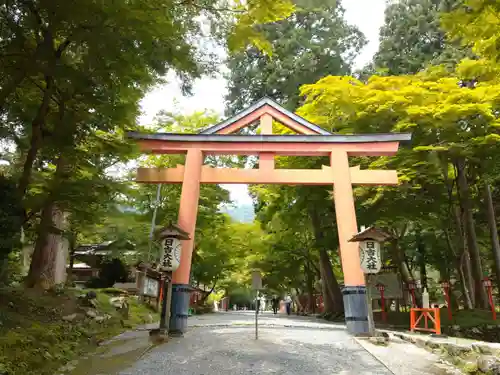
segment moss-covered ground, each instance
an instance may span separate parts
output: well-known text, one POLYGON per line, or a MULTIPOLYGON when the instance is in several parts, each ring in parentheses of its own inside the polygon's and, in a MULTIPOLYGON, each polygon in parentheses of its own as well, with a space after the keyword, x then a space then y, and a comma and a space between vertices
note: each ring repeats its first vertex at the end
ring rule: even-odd
POLYGON ((83 306, 83 299, 77 297, 89 291, 87 290, 65 289, 46 291, 18 288, 0 289, 0 374, 19 375, 31 374, 52 375, 63 365, 85 353, 92 351, 103 341, 127 329, 149 322, 154 313, 146 306, 141 304, 133 297, 127 297, 129 310, 127 318, 110 303, 110 297, 121 292, 116 290, 95 290, 97 298, 95 309, 99 316, 107 316, 101 322, 85 314, 89 307, 83 306))

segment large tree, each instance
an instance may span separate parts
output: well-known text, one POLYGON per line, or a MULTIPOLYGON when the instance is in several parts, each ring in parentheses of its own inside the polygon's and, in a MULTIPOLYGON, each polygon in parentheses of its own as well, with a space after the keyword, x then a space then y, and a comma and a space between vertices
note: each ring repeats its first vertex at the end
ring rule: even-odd
MULTIPOLYGON (((484 269, 491 264, 485 261, 484 250, 478 238, 481 232, 477 228, 475 186, 483 172, 493 167, 483 168, 490 162, 486 155, 495 156, 495 150, 491 146, 499 141, 497 110, 499 101, 497 68, 493 68, 482 61, 463 60, 451 76, 445 69, 439 68, 414 76, 381 77, 375 76, 365 83, 346 77, 327 77, 312 85, 304 86, 302 93, 307 96, 307 102, 298 112, 317 124, 327 124, 335 118, 338 132, 381 132, 409 130, 413 132, 412 150, 403 149, 396 158, 384 159, 374 162, 360 160, 361 165, 397 168, 406 186, 404 190, 391 188, 370 189, 365 205, 372 206, 374 219, 379 216, 378 223, 386 213, 385 223, 392 221, 394 227, 402 225, 401 217, 406 219, 404 223, 420 229, 424 226, 441 238, 442 245, 431 247, 438 254, 448 247, 449 254, 455 253, 459 261, 464 250, 471 255, 471 270, 477 306, 484 307, 487 303, 484 289, 481 283, 484 269), (473 90, 463 89, 458 84, 459 78, 476 77, 482 82, 473 90), (458 247, 450 244, 452 236, 456 236, 458 247), (442 224, 439 232, 436 226, 437 222, 442 224), (405 205, 410 203, 417 211, 405 205)), ((445 279, 451 270, 435 263, 445 279)), ((433 257, 447 263, 446 256, 442 255, 433 257)), ((460 276, 461 266, 459 262, 457 272, 460 276)))
POLYGON ((287 0, 270 2, 263 0, 244 4, 226 4, 210 1, 201 3, 152 0, 137 2, 93 1, 0 1, 0 111, 2 118, 1 140, 17 147, 16 159, 12 161, 12 174, 25 210, 24 225, 37 224, 36 245, 27 285, 51 285, 53 281, 53 263, 75 196, 70 199, 73 181, 92 183, 92 177, 99 181, 109 165, 94 155, 125 157, 120 150, 124 131, 135 127, 139 111, 139 99, 169 71, 175 71, 183 80, 185 89, 189 89, 192 79, 212 70, 215 61, 213 55, 192 40, 206 38, 232 48, 240 48, 255 42, 261 49, 269 51, 268 45, 255 27, 261 22, 273 22, 291 14, 295 6, 287 0), (211 23, 211 34, 204 27, 200 15, 211 23), (33 205, 32 196, 38 196, 33 205))
POLYGON ((460 48, 460 44, 449 42, 445 33, 440 24, 440 13, 453 9, 461 1, 457 0, 399 0, 390 2, 385 12, 385 21, 380 31, 380 38, 379 49, 373 60, 374 70, 379 70, 388 75, 413 74, 423 69, 430 63, 441 63, 453 66, 468 52, 468 48, 460 48))
MULTIPOLYGON (((343 11, 340 2, 304 2, 296 13, 284 20, 265 25, 260 29, 273 46, 273 55, 265 55, 252 47, 229 56, 229 92, 226 98, 227 104, 226 110, 228 114, 234 113, 264 96, 273 98, 292 111, 296 109, 300 103, 299 87, 307 83, 311 83, 328 74, 349 74, 352 61, 365 42, 364 36, 354 27, 347 24, 343 17, 343 11)), ((332 269, 332 255, 330 251, 336 248, 333 205, 325 206, 325 199, 328 195, 328 188, 292 188, 271 186, 267 187, 252 187, 252 194, 255 198, 258 218, 269 235, 269 250, 258 263, 265 273, 265 278, 271 288, 282 290, 292 288, 302 292, 314 293, 316 283, 321 277, 325 290, 325 304, 329 312, 343 311, 342 298, 336 277, 332 269), (297 233, 292 232, 282 237, 276 229, 276 222, 295 228, 297 233), (295 276, 297 272, 306 273, 307 277, 300 279, 295 276)), ((311 162, 292 158, 280 158, 278 162, 282 168, 307 168, 311 162)), ((287 132, 284 128, 276 124, 275 132, 287 132)), ((322 161, 312 160, 315 166, 322 161)), ((334 255, 333 263, 337 263, 334 255)))
POLYGON ((500 3, 496 0, 465 0, 442 16, 442 26, 448 33, 450 40, 461 43, 464 47, 471 47, 476 54, 482 57, 493 61, 498 64, 500 61, 500 3))
POLYGON ((231 54, 228 59, 228 70, 229 91, 226 98, 228 114, 233 113, 265 96, 273 98, 292 111, 299 105, 299 87, 304 84, 311 83, 328 74, 346 74, 350 72, 352 61, 360 49, 365 43, 365 39, 358 29, 348 24, 343 18, 343 10, 338 2, 329 1, 325 4, 317 5, 305 5, 290 17, 280 21, 263 25, 260 30, 272 46, 272 54, 265 54, 254 47, 231 54))

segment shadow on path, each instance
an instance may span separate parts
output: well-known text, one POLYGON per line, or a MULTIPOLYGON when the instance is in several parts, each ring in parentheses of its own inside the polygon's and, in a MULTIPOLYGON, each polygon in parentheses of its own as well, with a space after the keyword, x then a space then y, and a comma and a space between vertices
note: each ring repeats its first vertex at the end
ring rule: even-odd
POLYGON ((343 324, 328 322, 317 318, 280 315, 275 316, 271 313, 259 314, 259 339, 255 340, 254 321, 256 312, 247 311, 243 312, 226 312, 189 317, 189 330, 183 338, 172 338, 169 342, 156 346, 150 343, 148 329, 157 328, 157 324, 147 326, 140 330, 126 332, 109 341, 91 356, 81 359, 72 372, 64 373, 70 375, 130 375, 134 374, 149 375, 211 375, 266 374, 299 375, 309 374, 318 375, 349 375, 430 374, 429 368, 423 372, 412 363, 413 359, 423 361, 423 357, 418 353, 406 356, 402 354, 404 349, 409 352, 408 348, 400 348, 382 347, 373 349, 366 344, 362 345, 348 334, 343 324))
POLYGON ((281 327, 277 328, 262 328, 259 332, 259 339, 255 341, 253 328, 234 327, 230 328, 206 327, 191 330, 181 339, 173 339, 170 343, 156 348, 131 367, 119 373, 123 375, 141 374, 148 375, 173 374, 177 375, 216 375, 259 374, 301 375, 305 374, 326 375, 336 374, 383 375, 392 374, 383 365, 370 355, 343 331, 310 330, 281 327))

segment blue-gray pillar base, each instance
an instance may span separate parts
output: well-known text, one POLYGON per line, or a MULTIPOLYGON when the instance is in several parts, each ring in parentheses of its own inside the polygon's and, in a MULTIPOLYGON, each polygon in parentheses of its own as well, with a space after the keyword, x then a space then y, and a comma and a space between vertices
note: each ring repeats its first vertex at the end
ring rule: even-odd
POLYGON ((171 306, 169 328, 169 333, 173 336, 182 336, 186 332, 187 328, 188 310, 189 310, 190 296, 191 287, 187 284, 172 284, 172 293, 171 306))
POLYGON ((342 291, 344 304, 345 316, 346 324, 348 332, 354 335, 367 335, 370 333, 368 317, 368 307, 366 297, 366 286, 345 286, 342 291))

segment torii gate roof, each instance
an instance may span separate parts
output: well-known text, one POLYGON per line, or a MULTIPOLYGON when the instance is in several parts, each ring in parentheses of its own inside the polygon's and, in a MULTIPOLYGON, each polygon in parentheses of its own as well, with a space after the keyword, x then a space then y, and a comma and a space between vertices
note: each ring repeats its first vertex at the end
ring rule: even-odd
POLYGON ((253 135, 197 134, 163 133, 151 133, 129 132, 127 134, 129 138, 140 140, 175 141, 176 142, 222 142, 257 143, 266 142, 289 143, 339 143, 394 142, 406 142, 411 140, 411 133, 387 133, 365 134, 340 134, 318 135, 253 135))
POLYGON ((296 114, 289 111, 268 97, 264 97, 257 102, 241 111, 229 118, 217 124, 203 130, 198 134, 215 134, 227 128, 236 122, 266 106, 268 106, 277 112, 287 117, 315 133, 323 135, 330 135, 331 133, 316 125, 310 122, 296 114))
POLYGON ((352 156, 379 156, 392 155, 396 152, 401 142, 407 142, 411 140, 411 133, 353 134, 333 134, 287 110, 269 98, 264 98, 237 114, 213 126, 207 128, 196 134, 128 132, 127 136, 138 141, 143 150, 155 153, 183 153, 192 148, 202 149, 206 154, 224 154, 257 155, 263 153, 273 153, 277 155, 326 156, 330 153, 332 146, 343 149, 352 156), (274 135, 270 134, 252 135, 233 134, 239 130, 261 120, 262 116, 270 116, 292 130, 300 134, 286 135, 274 135))

